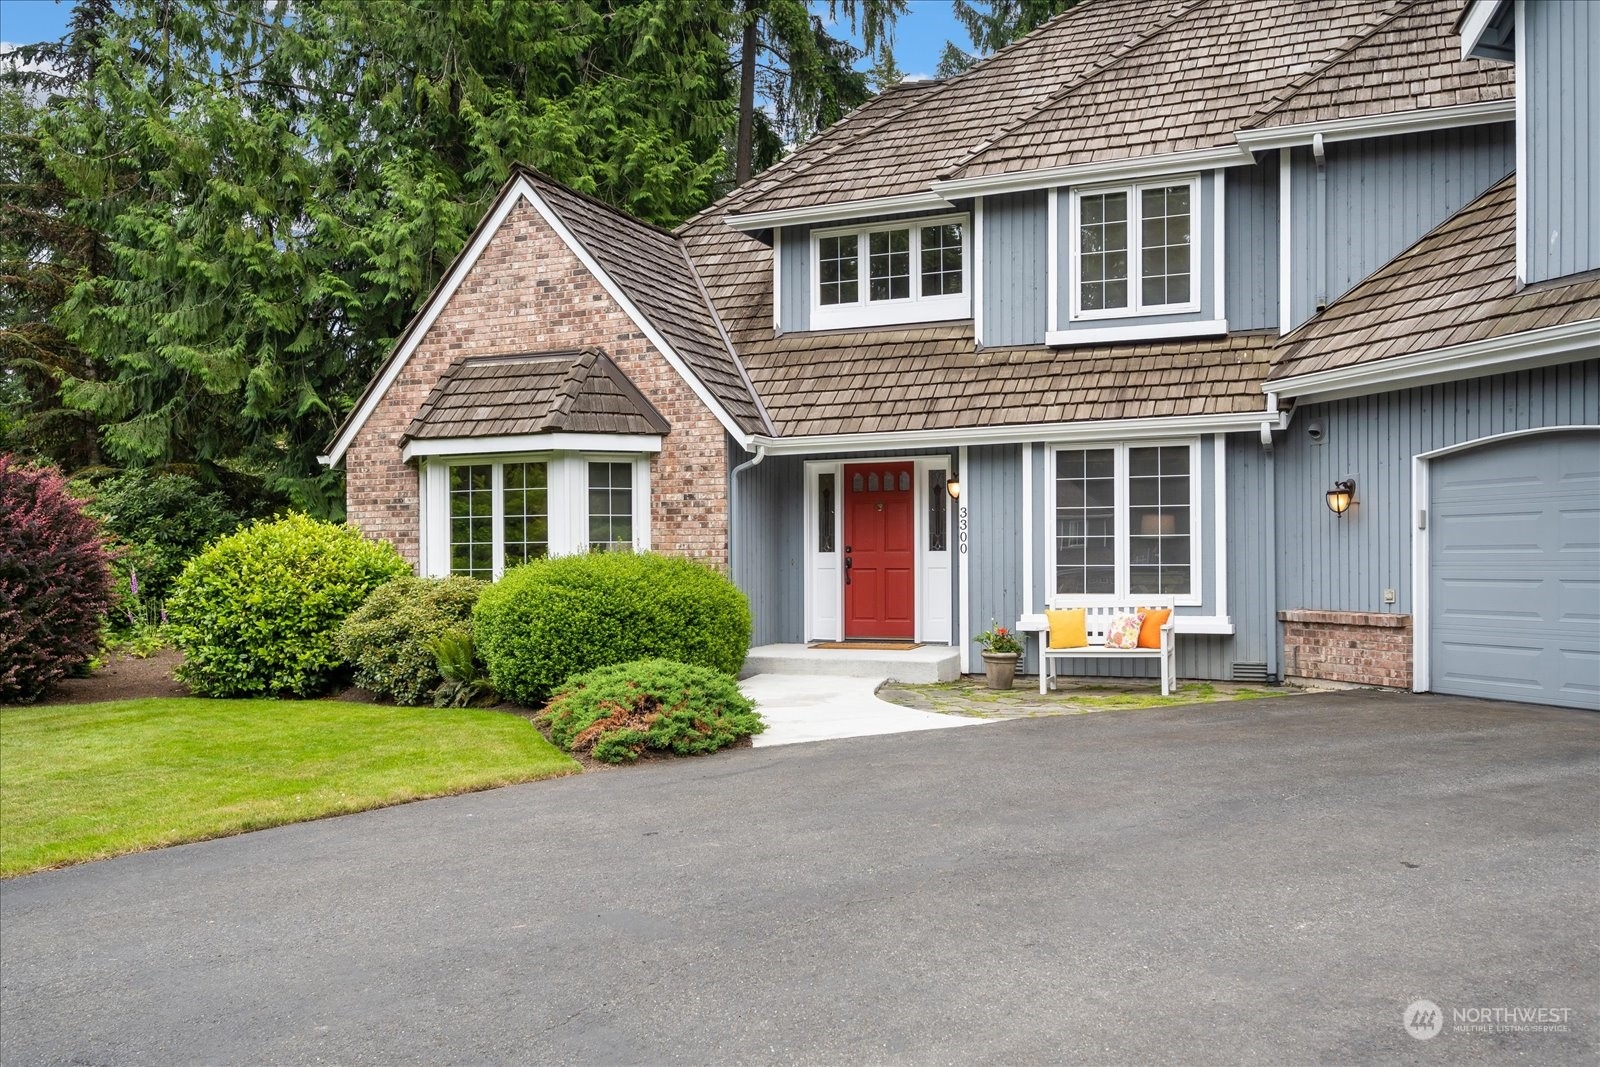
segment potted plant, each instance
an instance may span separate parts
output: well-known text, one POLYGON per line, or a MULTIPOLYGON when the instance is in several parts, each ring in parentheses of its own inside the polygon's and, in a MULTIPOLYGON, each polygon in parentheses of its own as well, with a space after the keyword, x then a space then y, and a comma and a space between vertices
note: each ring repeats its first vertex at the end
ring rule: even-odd
POLYGON ((977 635, 974 640, 981 644, 987 685, 990 689, 1007 690, 1012 688, 1017 664, 1023 651, 1023 646, 1010 629, 996 625, 991 619, 991 628, 977 635))

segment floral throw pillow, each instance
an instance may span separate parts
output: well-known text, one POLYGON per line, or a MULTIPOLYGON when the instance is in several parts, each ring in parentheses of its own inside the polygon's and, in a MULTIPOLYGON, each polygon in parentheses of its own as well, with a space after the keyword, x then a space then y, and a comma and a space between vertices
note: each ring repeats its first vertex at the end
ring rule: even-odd
POLYGON ((1115 615, 1108 629, 1105 640, 1105 648, 1134 649, 1138 644, 1143 618, 1142 613, 1115 615))

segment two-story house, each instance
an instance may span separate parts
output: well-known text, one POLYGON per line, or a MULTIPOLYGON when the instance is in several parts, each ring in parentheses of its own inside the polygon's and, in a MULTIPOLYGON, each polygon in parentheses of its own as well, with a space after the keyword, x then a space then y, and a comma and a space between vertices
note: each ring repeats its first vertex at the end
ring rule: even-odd
POLYGON ((1089 0, 958 77, 890 89, 673 233, 646 226, 530 172, 518 171, 331 445, 326 460, 346 465, 351 520, 403 547, 423 572, 492 575, 535 555, 619 545, 690 554, 727 566, 751 598, 758 644, 890 638, 955 646, 970 670, 973 633, 1049 607, 1162 599, 1176 603, 1180 676, 1240 680, 1299 676, 1600 708, 1600 73, 1600 11, 1571 0, 1089 0))

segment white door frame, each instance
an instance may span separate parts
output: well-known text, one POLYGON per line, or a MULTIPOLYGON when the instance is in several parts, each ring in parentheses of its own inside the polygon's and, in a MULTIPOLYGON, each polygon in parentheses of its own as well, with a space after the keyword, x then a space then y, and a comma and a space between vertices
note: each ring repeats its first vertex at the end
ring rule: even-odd
POLYGON ((1516 438, 1576 431, 1593 432, 1600 428, 1594 425, 1563 425, 1531 428, 1484 436, 1414 455, 1412 461, 1412 568, 1413 692, 1428 692, 1431 684, 1431 665, 1430 654, 1431 622, 1430 585, 1432 516, 1427 513, 1431 503, 1431 460, 1500 443, 1516 438))
POLYGON ((954 557, 954 535, 948 533, 942 568, 928 549, 928 472, 936 470, 951 471, 950 455, 842 457, 804 462, 804 639, 843 641, 843 557, 844 467, 876 462, 913 463, 914 553, 914 590, 915 604, 913 641, 952 642, 954 626, 950 571, 954 557), (820 508, 819 475, 826 473, 835 474, 834 553, 830 562, 819 550, 820 508), (819 595, 824 585, 835 586, 837 593, 831 619, 820 611, 819 595), (929 581, 930 572, 938 574, 937 584, 929 581))

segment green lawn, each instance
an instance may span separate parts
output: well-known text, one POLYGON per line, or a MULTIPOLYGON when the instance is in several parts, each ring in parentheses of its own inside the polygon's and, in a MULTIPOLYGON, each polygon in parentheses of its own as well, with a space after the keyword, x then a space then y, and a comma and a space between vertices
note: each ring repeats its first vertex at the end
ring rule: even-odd
POLYGON ((579 765, 553 747, 523 718, 487 710, 398 708, 332 701, 217 700, 180 698, 0 710, 0 877, 423 798, 459 793, 576 772, 579 765))

